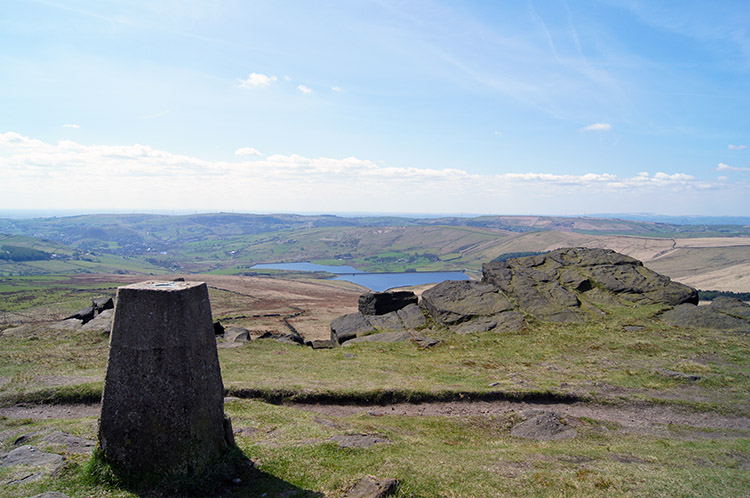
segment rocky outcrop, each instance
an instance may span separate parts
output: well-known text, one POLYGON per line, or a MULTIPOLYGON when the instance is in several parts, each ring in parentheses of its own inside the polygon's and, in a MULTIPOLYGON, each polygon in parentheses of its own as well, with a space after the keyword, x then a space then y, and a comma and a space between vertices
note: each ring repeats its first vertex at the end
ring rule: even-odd
POLYGON ((630 305, 637 304, 665 304, 674 306, 684 303, 698 304, 698 291, 645 268, 639 260, 605 249, 567 248, 553 251, 546 254, 483 264, 483 282, 495 286, 512 300, 523 311, 543 321, 558 322, 581 322, 600 315, 596 303, 602 303, 630 305))
POLYGON ((412 292, 393 292, 401 296, 394 298, 383 297, 386 293, 365 294, 360 299, 360 310, 381 311, 395 307, 397 303, 402 306, 386 313, 372 314, 366 314, 359 312, 345 315, 335 318, 331 323, 331 340, 337 344, 341 344, 347 341, 377 333, 388 332, 403 332, 424 327, 428 323, 420 307, 415 303, 416 297, 412 292))
POLYGON ((451 326, 452 330, 462 333, 469 333, 493 330, 499 327, 502 331, 519 330, 525 326, 524 316, 516 310, 510 301, 493 286, 474 281, 446 281, 424 292, 422 296, 422 305, 436 323, 451 326))
POLYGON ((675 326, 687 328, 700 328, 717 329, 734 332, 750 333, 750 305, 737 299, 724 297, 719 297, 710 304, 705 306, 698 306, 691 304, 682 304, 661 314, 659 318, 664 322, 675 326))
POLYGON ((396 291, 392 292, 385 292, 367 293, 360 296, 358 303, 358 311, 364 315, 384 315, 401 309, 411 304, 417 305, 418 301, 418 297, 411 291, 396 291))
POLYGON ((65 318, 65 320, 73 319, 80 320, 84 325, 95 318, 99 314, 106 310, 114 309, 114 300, 110 297, 105 296, 103 297, 99 297, 93 298, 91 306, 89 306, 80 310, 74 314, 65 318))
MULTIPOLYGON (((542 254, 483 264, 483 281, 445 281, 422 293, 421 306, 433 324, 444 326, 457 333, 504 332, 523 330, 529 318, 547 322, 582 322, 604 316, 601 305, 635 305, 658 304, 677 307, 674 313, 694 314, 698 298, 696 290, 649 270, 638 260, 606 249, 566 248, 542 254)), ((336 318, 331 325, 332 340, 339 343, 379 332, 399 332, 428 326, 424 316, 413 303, 396 311, 374 313, 391 308, 375 303, 391 303, 399 301, 388 293, 364 294, 360 299, 360 312, 336 318), (372 311, 371 315, 362 313, 362 309, 372 311)), ((737 328, 740 322, 750 321, 749 313, 737 302, 722 302, 723 311, 716 309, 715 314, 721 315, 724 325, 737 328)), ((673 316, 665 314, 665 321, 673 316)))

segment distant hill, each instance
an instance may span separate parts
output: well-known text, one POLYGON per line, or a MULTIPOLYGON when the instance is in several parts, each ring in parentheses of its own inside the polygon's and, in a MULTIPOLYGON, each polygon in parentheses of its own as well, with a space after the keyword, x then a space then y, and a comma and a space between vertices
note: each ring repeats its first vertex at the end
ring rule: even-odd
POLYGON ((684 225, 706 225, 719 226, 742 225, 750 225, 750 217, 744 216, 677 216, 661 215, 653 213, 631 213, 627 214, 619 213, 610 213, 606 214, 595 214, 590 216, 596 217, 638 221, 646 221, 671 224, 684 225))
POLYGON ((40 259, 23 261, 0 258, 0 274, 30 274, 71 272, 198 273, 253 274, 252 265, 262 262, 310 261, 333 264, 345 263, 368 271, 461 270, 478 273, 482 263, 519 253, 540 252, 571 246, 612 249, 639 259, 655 270, 705 290, 750 291, 750 225, 684 225, 658 222, 589 217, 514 216, 445 217, 441 218, 309 216, 290 214, 267 214, 215 213, 172 216, 147 214, 115 214, 23 219, 0 219, 1 245, 23 247, 50 255, 36 254, 40 259))

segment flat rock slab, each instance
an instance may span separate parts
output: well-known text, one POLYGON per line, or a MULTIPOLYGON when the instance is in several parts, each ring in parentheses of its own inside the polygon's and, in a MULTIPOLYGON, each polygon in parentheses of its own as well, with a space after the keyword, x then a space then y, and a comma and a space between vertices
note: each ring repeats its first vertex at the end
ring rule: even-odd
POLYGON ((576 430, 562 421, 558 415, 552 412, 544 411, 533 411, 528 419, 514 426, 511 431, 512 436, 528 439, 541 440, 555 440, 571 438, 575 437, 577 434, 576 430))
POLYGON ((712 305, 706 306, 698 306, 686 303, 678 306, 659 315, 659 319, 668 324, 684 328, 703 328, 750 333, 750 320, 743 318, 735 312, 731 314, 726 312, 720 305, 716 307, 712 305))
POLYGON ((400 484, 400 481, 391 478, 381 479, 372 476, 368 476, 361 479, 345 492, 342 498, 383 498, 390 495, 395 492, 400 484))
POLYGON ((59 431, 55 431, 43 438, 42 441, 51 444, 64 446, 66 451, 70 453, 88 453, 93 451, 96 445, 95 441, 83 438, 59 431))
POLYGON ((68 496, 62 493, 58 492, 46 492, 41 494, 35 495, 29 498, 69 498, 68 496))
POLYGON ((337 346, 338 344, 331 340, 314 340, 310 341, 308 345, 314 349, 331 349, 337 346))
POLYGON ((365 343, 390 343, 408 341, 414 338, 412 334, 406 330, 402 332, 386 332, 368 335, 366 336, 358 337, 344 343, 343 346, 365 343))
POLYGON ((64 457, 58 454, 50 453, 46 453, 33 446, 27 445, 23 445, 0 457, 0 467, 9 467, 22 465, 35 467, 46 466, 56 466, 61 465, 64 461, 64 457))
POLYGON ((330 441, 337 443, 341 448, 368 448, 379 443, 390 443, 391 441, 386 438, 375 435, 370 435, 364 434, 362 435, 336 435, 331 437, 330 441))
POLYGON ((657 374, 662 376, 679 380, 684 380, 694 382, 700 380, 701 378, 700 376, 661 368, 657 368, 653 371, 657 374))

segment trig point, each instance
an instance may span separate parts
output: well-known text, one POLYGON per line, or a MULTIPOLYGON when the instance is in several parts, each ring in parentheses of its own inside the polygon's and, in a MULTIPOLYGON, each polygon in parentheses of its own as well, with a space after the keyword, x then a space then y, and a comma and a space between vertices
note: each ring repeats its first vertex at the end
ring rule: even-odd
POLYGON ((150 281, 119 287, 110 341, 110 351, 103 393, 99 432, 99 443, 106 460, 126 470, 170 474, 198 474, 220 456, 227 447, 224 428, 223 387, 215 340, 207 287, 205 283, 189 282, 160 282, 150 281))

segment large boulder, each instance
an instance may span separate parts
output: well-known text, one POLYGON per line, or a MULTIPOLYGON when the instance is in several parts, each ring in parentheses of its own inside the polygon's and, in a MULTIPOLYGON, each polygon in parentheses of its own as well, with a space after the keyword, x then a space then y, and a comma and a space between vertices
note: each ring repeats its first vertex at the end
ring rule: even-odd
POLYGON ((65 320, 72 319, 80 320, 84 325, 106 310, 114 309, 114 302, 112 297, 106 296, 93 298, 91 306, 89 306, 80 310, 74 314, 65 318, 65 320))
POLYGON ((335 318, 331 323, 331 340, 338 344, 342 344, 347 341, 377 333, 390 332, 404 332, 408 330, 423 328, 428 323, 420 307, 415 304, 409 304, 404 308, 384 314, 376 315, 365 315, 359 312, 345 315, 335 318))
POLYGON ((402 309, 409 305, 418 303, 418 298, 412 291, 396 291, 394 292, 380 292, 363 294, 359 297, 358 306, 358 311, 364 315, 382 315, 402 309))
POLYGON ((702 328, 715 329, 736 332, 750 333, 750 305, 737 299, 727 298, 718 298, 709 305, 701 306, 685 303, 663 313, 659 317, 664 323, 685 328, 702 328))
POLYGON ((514 309, 510 301, 493 286, 484 284, 474 281, 445 281, 425 291, 422 295, 422 305, 428 312, 435 322, 447 325, 457 324, 481 316, 491 316, 514 309))
POLYGON ((330 326, 331 330, 331 340, 337 343, 342 343, 362 335, 375 332, 375 328, 366 320, 363 314, 359 313, 353 313, 337 317, 332 321, 330 326))
MULTIPOLYGON (((543 254, 483 264, 483 281, 445 281, 423 292, 420 305, 432 321, 457 333, 504 332, 522 330, 529 316, 545 322, 582 322, 603 317, 602 306, 653 304, 676 306, 688 303, 692 306, 698 303, 698 291, 650 270, 634 258, 605 249, 565 248, 543 254)), ((331 323, 332 339, 338 343, 378 332, 394 332, 422 328, 429 325, 413 303, 388 312, 401 304, 394 304, 401 293, 371 293, 360 297, 358 313, 337 318, 331 323)), ((745 309, 735 302, 719 302, 724 310, 715 310, 723 316, 743 320, 745 309)), ((409 292, 404 299, 415 300, 409 292)))
POLYGON ((673 306, 685 303, 698 304, 698 291, 645 268, 639 260, 606 249, 564 248, 541 255, 513 259, 503 262, 491 262, 483 265, 483 282, 498 288, 511 298, 522 310, 544 321, 561 322, 579 322, 601 315, 594 304, 605 302, 609 304, 664 304, 673 306))

